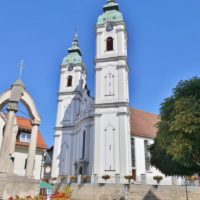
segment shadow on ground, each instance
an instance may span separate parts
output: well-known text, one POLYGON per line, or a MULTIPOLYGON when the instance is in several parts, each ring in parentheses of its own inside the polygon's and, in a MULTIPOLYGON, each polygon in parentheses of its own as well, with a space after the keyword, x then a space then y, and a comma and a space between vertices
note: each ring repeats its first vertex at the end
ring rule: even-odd
POLYGON ((149 191, 143 199, 144 200, 161 200, 151 191, 149 191))

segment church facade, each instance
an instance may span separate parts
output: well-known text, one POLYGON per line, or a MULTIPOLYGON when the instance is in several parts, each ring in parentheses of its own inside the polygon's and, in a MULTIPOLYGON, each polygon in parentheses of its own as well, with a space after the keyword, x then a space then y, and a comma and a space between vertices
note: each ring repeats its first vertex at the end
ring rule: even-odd
MULTIPOLYGON (((97 182, 103 182, 102 175, 110 175, 110 182, 125 182, 124 176, 129 175, 133 175, 137 181, 141 181, 141 174, 145 174, 148 180, 153 183, 153 176, 161 174, 149 165, 149 155, 147 149, 148 145, 152 143, 156 133, 154 125, 160 118, 156 115, 129 108, 129 69, 127 55, 127 48, 128 40, 126 26, 122 14, 119 10, 119 5, 113 0, 108 0, 107 4, 103 8, 103 14, 99 16, 96 27, 96 47, 95 70, 95 98, 91 98, 86 81, 86 67, 84 64, 81 51, 78 44, 78 36, 75 35, 71 48, 68 49, 68 54, 63 60, 61 65, 60 82, 58 97, 58 107, 56 124, 54 138, 54 148, 52 170, 51 177, 57 177, 65 175, 77 176, 80 175, 89 175, 97 182)), ((166 180, 166 184, 171 183, 171 180, 166 180)))

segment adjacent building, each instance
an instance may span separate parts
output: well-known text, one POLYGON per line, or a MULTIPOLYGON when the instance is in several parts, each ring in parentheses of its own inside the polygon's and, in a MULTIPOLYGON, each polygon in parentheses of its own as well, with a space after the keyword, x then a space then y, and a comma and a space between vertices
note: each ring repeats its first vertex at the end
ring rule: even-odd
MULTIPOLYGON (((31 139, 31 132, 32 128, 31 121, 30 119, 17 116, 16 119, 16 123, 14 124, 14 128, 17 132, 16 136, 16 141, 14 153, 10 156, 14 163, 14 166, 13 173, 19 176, 25 176, 26 169, 27 165, 27 157, 29 148, 29 144, 31 139)), ((36 150, 33 173, 34 179, 41 179, 43 175, 42 176, 43 170, 43 156, 46 149, 48 148, 40 132, 41 131, 38 131, 37 140, 36 150)), ((0 150, 4 133, 4 129, 7 118, 7 114, 0 113, 0 150)))

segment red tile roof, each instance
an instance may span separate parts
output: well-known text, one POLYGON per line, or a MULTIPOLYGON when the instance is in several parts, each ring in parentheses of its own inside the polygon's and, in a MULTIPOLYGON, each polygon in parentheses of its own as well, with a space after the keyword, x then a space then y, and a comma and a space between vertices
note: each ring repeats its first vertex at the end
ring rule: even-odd
POLYGON ((137 136, 151 138, 155 138, 156 136, 157 129, 156 129, 155 125, 159 120, 159 115, 154 114, 131 108, 130 107, 131 117, 130 115, 131 125, 131 133, 133 136, 137 136))
MULTIPOLYGON (((22 129, 28 130, 30 133, 32 128, 31 122, 31 119, 29 119, 17 116, 18 117, 16 117, 19 128, 22 129)), ((37 148, 40 149, 47 149, 48 147, 45 142, 40 132, 41 131, 38 131, 37 142, 37 148)), ((21 146, 29 146, 29 143, 18 141, 16 141, 16 145, 21 146)))

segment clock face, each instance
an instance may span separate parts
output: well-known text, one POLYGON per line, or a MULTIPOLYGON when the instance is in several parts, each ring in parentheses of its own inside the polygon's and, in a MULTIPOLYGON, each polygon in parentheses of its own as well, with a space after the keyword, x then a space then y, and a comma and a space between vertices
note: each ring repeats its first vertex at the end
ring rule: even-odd
POLYGON ((51 172, 51 168, 50 167, 46 167, 45 170, 45 171, 47 174, 51 172))
POLYGON ((71 65, 68 66, 68 71, 72 71, 73 70, 73 66, 71 65))
POLYGON ((109 23, 106 27, 106 31, 107 31, 109 32, 113 30, 113 26, 110 24, 109 23))

